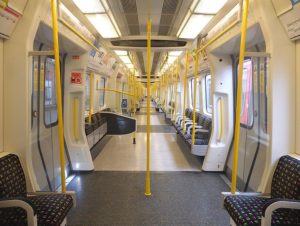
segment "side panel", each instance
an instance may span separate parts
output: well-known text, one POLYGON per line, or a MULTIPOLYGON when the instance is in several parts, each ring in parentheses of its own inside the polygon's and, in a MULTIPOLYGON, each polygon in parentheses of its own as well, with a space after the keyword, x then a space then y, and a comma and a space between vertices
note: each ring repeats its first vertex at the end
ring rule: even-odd
POLYGON ((1 152, 5 151, 3 149, 3 41, 4 40, 0 39, 0 152, 1 152))
MULTIPOLYGON (((296 43, 296 81, 296 116, 299 116, 300 112, 300 62, 300 41, 299 39, 296 43)), ((296 153, 299 154, 300 154, 300 118, 298 117, 296 117, 296 153)))

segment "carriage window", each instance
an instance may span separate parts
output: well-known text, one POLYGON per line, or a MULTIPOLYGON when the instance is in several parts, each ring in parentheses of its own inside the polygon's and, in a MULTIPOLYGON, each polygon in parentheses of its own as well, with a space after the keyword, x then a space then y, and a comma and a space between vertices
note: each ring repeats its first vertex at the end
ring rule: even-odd
MULTIPOLYGON (((100 107, 104 106, 105 98, 105 91, 101 90, 103 91, 98 91, 100 92, 99 95, 99 106, 102 106, 100 107)), ((100 82, 98 83, 97 88, 105 88, 105 78, 100 78, 100 82)))
POLYGON ((206 75, 205 78, 205 111, 210 114, 212 113, 212 103, 211 86, 211 75, 206 75))
POLYGON ((86 74, 85 90, 85 110, 88 111, 89 111, 89 100, 90 96, 89 98, 90 92, 90 75, 88 74, 86 74))
POLYGON ((242 86, 242 96, 241 105, 240 122, 242 126, 251 127, 253 124, 253 96, 252 75, 252 60, 250 59, 245 59, 243 63, 243 67, 242 86))
MULTIPOLYGON (((196 103, 195 108, 199 110, 200 106, 200 86, 201 84, 199 79, 197 77, 196 82, 196 103)), ((194 78, 190 80, 190 94, 191 104, 193 108, 194 106, 194 78)))
MULTIPOLYGON (((56 101, 55 82, 55 60, 52 58, 47 57, 45 61, 44 72, 44 123, 46 127, 51 127, 57 124, 57 119, 58 121, 57 114, 57 105, 56 101)), ((42 80, 43 73, 41 70, 41 82, 42 80)))

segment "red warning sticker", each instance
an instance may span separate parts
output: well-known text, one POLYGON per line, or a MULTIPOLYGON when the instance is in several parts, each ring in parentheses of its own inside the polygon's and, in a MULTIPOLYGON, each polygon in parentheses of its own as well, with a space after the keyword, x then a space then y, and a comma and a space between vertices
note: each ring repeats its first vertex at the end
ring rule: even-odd
POLYGON ((80 72, 71 72, 71 84, 82 84, 82 73, 80 72))

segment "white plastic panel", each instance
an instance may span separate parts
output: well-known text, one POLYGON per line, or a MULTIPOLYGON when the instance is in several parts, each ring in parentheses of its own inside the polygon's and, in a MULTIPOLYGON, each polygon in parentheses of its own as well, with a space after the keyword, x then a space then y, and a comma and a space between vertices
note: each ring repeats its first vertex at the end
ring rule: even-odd
POLYGON ((22 15, 13 10, 7 7, 3 9, 0 8, 0 24, 1 24, 0 28, 0 32, 1 36, 5 38, 9 38, 13 32, 21 16, 22 15))
POLYGON ((23 12, 26 6, 27 2, 27 0, 9 0, 8 2, 8 6, 12 9, 13 9, 21 14, 23 14, 23 12))

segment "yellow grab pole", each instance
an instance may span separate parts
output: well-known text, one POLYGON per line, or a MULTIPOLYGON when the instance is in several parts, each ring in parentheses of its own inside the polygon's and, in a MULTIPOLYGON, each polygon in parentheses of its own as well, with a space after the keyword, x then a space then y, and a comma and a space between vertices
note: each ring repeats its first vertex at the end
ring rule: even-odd
POLYGON ((146 176, 145 195, 147 196, 151 196, 150 179, 150 76, 151 70, 150 66, 151 50, 151 25, 150 14, 149 16, 147 26, 148 30, 147 35, 147 153, 146 172, 146 176))
MULTIPOLYGON (((135 74, 136 72, 134 68, 133 86, 133 116, 135 120, 136 118, 136 79, 135 74)), ((136 132, 134 132, 133 137, 133 144, 136 144, 136 132)))
POLYGON ((98 88, 95 90, 100 91, 109 91, 118 93, 123 94, 129 96, 133 96, 133 94, 128 92, 124 92, 119 90, 108 88, 98 88))
POLYGON ((187 81, 188 65, 188 50, 186 50, 186 62, 185 66, 184 81, 184 97, 183 112, 183 122, 182 120, 183 131, 185 134, 185 128, 184 123, 186 118, 185 114, 186 102, 186 91, 187 81))
POLYGON ((232 178, 231 193, 235 194, 236 190, 237 177, 238 159, 240 128, 240 121, 241 103, 242 87, 243 65, 244 58, 245 52, 246 40, 247 22, 248 18, 248 14, 249 0, 244 0, 243 3, 243 13, 242 20, 241 35, 240 52, 239 59, 238 76, 237 97, 236 102, 235 123, 235 129, 234 144, 233 161, 232 178))
POLYGON ((165 104, 165 111, 167 111, 168 105, 168 99, 169 85, 169 75, 170 74, 166 73, 166 84, 165 97, 165 101, 166 99, 165 104))
POLYGON ((74 100, 73 107, 73 121, 74 137, 76 142, 78 142, 79 138, 78 137, 77 120, 77 102, 78 98, 76 97, 74 97, 73 102, 74 100))
POLYGON ((55 59, 55 63, 56 89, 57 107, 58 121, 59 139, 60 161, 61 180, 62 192, 65 193, 66 191, 65 165, 64 146, 64 136, 63 125, 62 104, 61 83, 60 66, 60 62, 58 34, 57 13, 57 0, 51 0, 52 14, 53 37, 54 51, 55 59))
POLYGON ((199 55, 197 50, 196 53, 195 61, 194 74, 194 85, 193 90, 194 88, 193 97, 193 117, 192 134, 192 143, 194 146, 195 142, 195 131, 196 115, 196 97, 197 93, 196 90, 197 80, 196 82, 198 71, 198 63, 199 57, 198 57, 199 55))
POLYGON ((89 88, 89 110, 88 123, 91 124, 92 111, 93 95, 93 73, 90 73, 90 79, 89 83, 90 81, 89 88))
POLYGON ((175 97, 175 100, 174 109, 175 107, 173 115, 174 120, 176 120, 177 106, 177 96, 178 80, 178 76, 179 78, 178 72, 179 62, 179 58, 177 58, 176 71, 176 78, 175 89, 174 93, 175 97))

